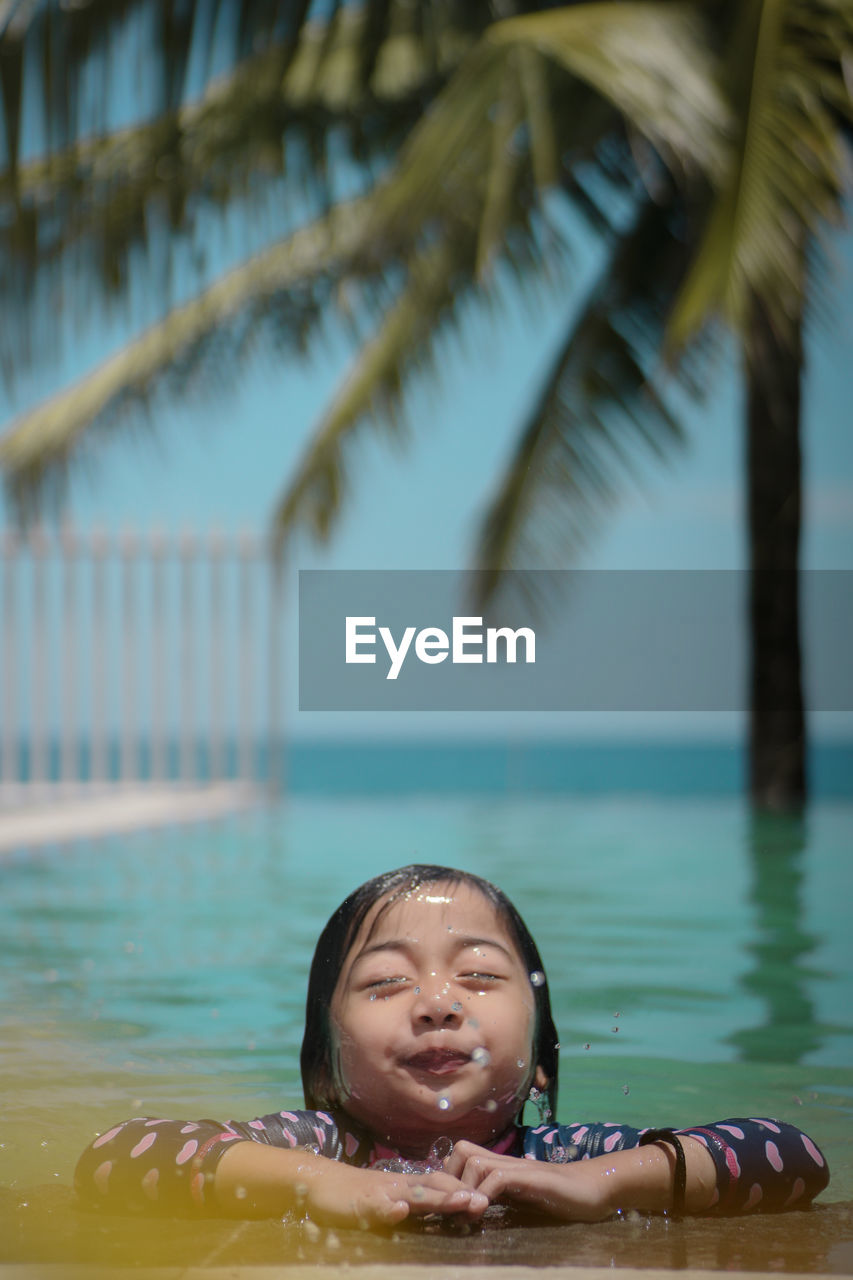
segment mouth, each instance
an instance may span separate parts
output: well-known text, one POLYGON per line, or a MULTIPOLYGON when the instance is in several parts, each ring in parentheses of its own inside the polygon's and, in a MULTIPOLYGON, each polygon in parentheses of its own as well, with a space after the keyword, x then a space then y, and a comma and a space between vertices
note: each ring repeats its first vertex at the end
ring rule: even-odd
POLYGON ((454 1073, 472 1061, 470 1055, 461 1051, 446 1049, 428 1049, 415 1054, 404 1060, 404 1065, 420 1072, 433 1076, 441 1076, 454 1073))

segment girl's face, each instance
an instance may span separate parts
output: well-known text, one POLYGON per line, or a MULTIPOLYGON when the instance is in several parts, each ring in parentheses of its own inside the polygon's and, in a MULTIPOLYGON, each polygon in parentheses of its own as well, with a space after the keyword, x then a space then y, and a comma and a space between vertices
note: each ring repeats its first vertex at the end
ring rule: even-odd
POLYGON ((534 1078, 541 1087, 546 1081, 532 1060, 535 1008, 530 979, 509 933, 491 903, 472 885, 432 883, 405 895, 388 906, 384 898, 370 911, 347 956, 333 996, 331 1007, 336 1090, 342 1107, 376 1137, 406 1154, 423 1155, 439 1135, 487 1143, 505 1130, 517 1114, 534 1078))

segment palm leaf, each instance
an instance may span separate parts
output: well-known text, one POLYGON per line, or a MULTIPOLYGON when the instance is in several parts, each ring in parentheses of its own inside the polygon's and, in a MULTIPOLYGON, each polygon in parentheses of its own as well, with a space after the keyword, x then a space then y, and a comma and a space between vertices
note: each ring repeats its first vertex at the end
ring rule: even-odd
POLYGON ((446 241, 419 255, 409 270, 406 284, 388 309, 376 334, 361 347, 356 363, 313 432, 308 450, 278 504, 273 519, 273 539, 279 552, 296 527, 307 529, 318 539, 327 540, 341 507, 346 490, 346 456, 363 421, 372 415, 390 426, 398 424, 398 410, 404 376, 402 370, 416 352, 418 364, 423 368, 443 312, 455 304, 454 280, 457 264, 453 246, 446 241))
POLYGON ((564 339, 519 436, 518 445, 483 520, 475 553, 477 606, 484 610, 497 595, 520 593, 528 605, 538 605, 535 575, 500 578, 502 570, 564 567, 586 546, 602 515, 635 476, 639 458, 651 451, 662 457, 684 438, 681 427, 655 384, 657 348, 674 295, 686 270, 688 255, 686 244, 673 234, 673 220, 681 214, 672 190, 663 204, 647 199, 629 229, 623 233, 587 302, 568 323, 564 339))
MULTIPOLYGON (((249 217, 259 221, 259 210, 272 210, 279 236, 290 233, 295 207, 304 221, 337 199, 338 173, 353 173, 346 156, 357 157, 366 182, 373 167, 385 168, 436 89, 436 78, 447 75, 473 39, 465 24, 449 20, 438 33, 429 30, 418 10, 395 0, 387 6, 344 6, 334 23, 303 22, 303 10, 288 12, 299 38, 286 26, 269 47, 253 53, 208 87, 201 101, 184 104, 136 127, 84 138, 0 172, 0 198, 15 210, 0 222, 5 301, 17 314, 17 324, 3 327, 0 360, 8 380, 37 355, 48 360, 58 348, 58 311, 40 306, 39 299, 66 286, 68 271, 96 280, 103 291, 125 297, 131 251, 143 246, 167 305, 171 302, 173 231, 192 228, 195 217, 206 206, 224 207, 243 200, 249 217), (336 139, 336 173, 327 174, 325 159, 330 134, 336 139), (372 68, 369 90, 361 80, 369 63, 372 68), (381 41, 381 17, 388 23, 381 41)), ((67 290, 68 305, 89 305, 83 290, 67 290)), ((266 11, 257 3, 253 11, 260 24, 266 11)))
MULTIPOLYGON (((361 428, 368 420, 379 421, 392 430, 399 430, 405 393, 415 376, 434 369, 435 346, 458 323, 470 299, 485 308, 495 304, 500 287, 493 278, 484 282, 477 273, 478 245, 476 234, 470 228, 467 236, 446 236, 414 254, 407 266, 405 280, 370 340, 364 343, 344 381, 316 428, 303 458, 276 507, 273 523, 273 540, 279 552, 297 529, 306 529, 322 541, 329 537, 346 495, 348 459, 361 428)), ((504 248, 503 261, 523 277, 528 288, 546 270, 533 232, 525 226, 518 226, 511 251, 504 248)))
POLYGON ((502 237, 501 212, 509 207, 504 193, 514 158, 506 136, 516 130, 511 144, 532 146, 519 138, 522 125, 536 142, 534 154, 541 175, 556 173, 552 156, 572 137, 576 122, 550 113, 555 126, 553 139, 544 137, 542 88, 531 93, 533 60, 545 60, 587 87, 587 95, 603 99, 613 110, 626 114, 674 170, 716 173, 724 166, 727 108, 715 87, 711 58, 704 45, 704 30, 686 5, 637 1, 633 3, 580 4, 496 23, 462 63, 452 80, 410 137, 378 208, 379 232, 393 235, 419 217, 426 228, 451 216, 461 225, 477 224, 485 251, 502 237), (519 54, 526 56, 524 79, 519 78, 519 54), (517 80, 527 92, 510 93, 517 80), (491 174, 491 183, 484 189, 481 175, 491 174))
MULTIPOLYGON (((327 74, 315 84, 321 30, 308 29, 297 50, 288 43, 278 43, 238 64, 226 76, 210 84, 202 98, 133 128, 77 139, 68 146, 0 172, 0 198, 20 201, 32 215, 44 211, 45 230, 52 232, 58 203, 64 214, 61 244, 65 247, 84 234, 98 235, 107 218, 115 231, 117 212, 131 225, 138 224, 149 200, 178 184, 186 196, 222 200, 244 191, 249 179, 262 172, 283 172, 286 147, 292 155, 299 155, 298 143, 335 131, 339 142, 347 138, 363 159, 369 146, 381 157, 397 146, 422 109, 424 91, 434 91, 437 53, 432 40, 422 57, 423 36, 397 19, 383 59, 383 70, 368 97, 355 75, 362 49, 364 14, 360 10, 337 25, 334 46, 326 54, 327 74)), ((440 44, 441 65, 459 56, 460 33, 448 30, 440 44)))
POLYGON ((683 345, 710 314, 718 312, 742 331, 747 325, 752 293, 764 298, 780 325, 794 324, 802 309, 804 293, 803 242, 824 224, 840 220, 845 174, 845 148, 836 113, 843 99, 843 60, 853 58, 853 32, 837 10, 831 22, 825 16, 834 7, 785 3, 781 0, 751 0, 742 10, 726 63, 736 117, 744 121, 728 173, 721 182, 694 264, 670 321, 669 340, 674 347, 683 345))
POLYGON ((336 275, 382 269, 370 258, 370 202, 359 200, 337 206, 330 213, 227 274, 191 302, 177 308, 86 377, 20 417, 0 439, 0 460, 13 498, 20 507, 32 504, 52 467, 65 466, 80 451, 92 426, 119 421, 122 411, 135 404, 145 404, 168 377, 183 382, 195 375, 207 355, 207 370, 222 373, 228 359, 237 360, 257 325, 277 326, 289 345, 305 343, 306 329, 316 325, 336 275))
POLYGON ((724 135, 729 122, 726 105, 716 87, 707 30, 695 5, 653 0, 606 1, 602 3, 584 3, 506 20, 490 29, 487 39, 495 48, 524 47, 537 51, 592 87, 648 138, 677 171, 697 169, 712 174, 719 171, 725 158, 724 135))

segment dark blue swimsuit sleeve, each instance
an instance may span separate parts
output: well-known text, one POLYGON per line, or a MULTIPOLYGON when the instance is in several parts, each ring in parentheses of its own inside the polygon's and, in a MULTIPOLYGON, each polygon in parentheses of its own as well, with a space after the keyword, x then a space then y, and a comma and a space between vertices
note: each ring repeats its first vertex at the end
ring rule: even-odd
MULTIPOLYGON (((728 1120, 674 1131, 698 1139, 708 1148, 717 1169, 716 1197, 709 1212, 724 1214, 803 1208, 829 1184, 829 1171, 825 1158, 813 1141, 795 1126, 774 1119, 752 1118, 728 1120)), ((523 1153, 526 1158, 562 1163, 605 1155, 618 1150, 636 1147, 646 1130, 613 1123, 575 1124, 567 1125, 542 1125, 523 1131, 523 1153)))
POLYGON ((83 1153, 75 1170, 75 1189, 82 1200, 92 1206, 111 1208, 120 1212, 162 1212, 180 1215, 217 1212, 211 1189, 217 1164, 229 1145, 242 1139, 287 1149, 302 1148, 338 1161, 342 1156, 342 1144, 334 1118, 321 1111, 281 1111, 248 1122, 188 1121, 142 1118, 127 1119, 97 1137, 83 1153))

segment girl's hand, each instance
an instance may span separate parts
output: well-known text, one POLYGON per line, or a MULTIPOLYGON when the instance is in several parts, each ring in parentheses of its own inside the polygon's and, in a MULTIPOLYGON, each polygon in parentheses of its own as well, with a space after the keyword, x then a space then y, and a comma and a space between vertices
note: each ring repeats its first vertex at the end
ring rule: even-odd
POLYGON ((592 1160, 560 1165, 511 1156, 499 1155, 467 1141, 459 1141, 445 1164, 445 1170, 466 1185, 486 1195, 489 1200, 528 1206, 562 1219, 591 1222, 603 1219, 615 1211, 610 1201, 607 1171, 613 1166, 611 1161, 592 1160))
POLYGON ((291 1210, 302 1210, 323 1223, 345 1226, 371 1226, 392 1225, 412 1215, 445 1214, 474 1219, 481 1217, 489 1202, 486 1195, 447 1172, 403 1174, 354 1167, 297 1149, 285 1150, 249 1141, 235 1142, 222 1157, 217 1168, 214 1185, 217 1205, 223 1213, 244 1218, 278 1216, 291 1210))
POLYGON ((488 1196, 446 1172, 422 1174, 401 1174, 358 1168, 321 1159, 315 1162, 324 1165, 306 1182, 307 1194, 304 1202, 307 1212, 319 1221, 339 1226, 370 1226, 393 1225, 410 1216, 433 1214, 455 1215, 468 1219, 478 1219, 489 1205, 488 1196))
MULTIPOLYGON (((524 1204, 566 1220, 598 1221, 621 1209, 635 1209, 646 1212, 662 1212, 671 1209, 676 1158, 670 1146, 658 1142, 567 1164, 555 1164, 522 1158, 497 1155, 470 1142, 458 1142, 444 1166, 447 1172, 495 1201, 524 1204)), ((685 1211, 702 1212, 712 1205, 716 1188, 716 1171, 711 1155, 702 1143, 687 1134, 681 1137, 686 1163, 685 1211)))

